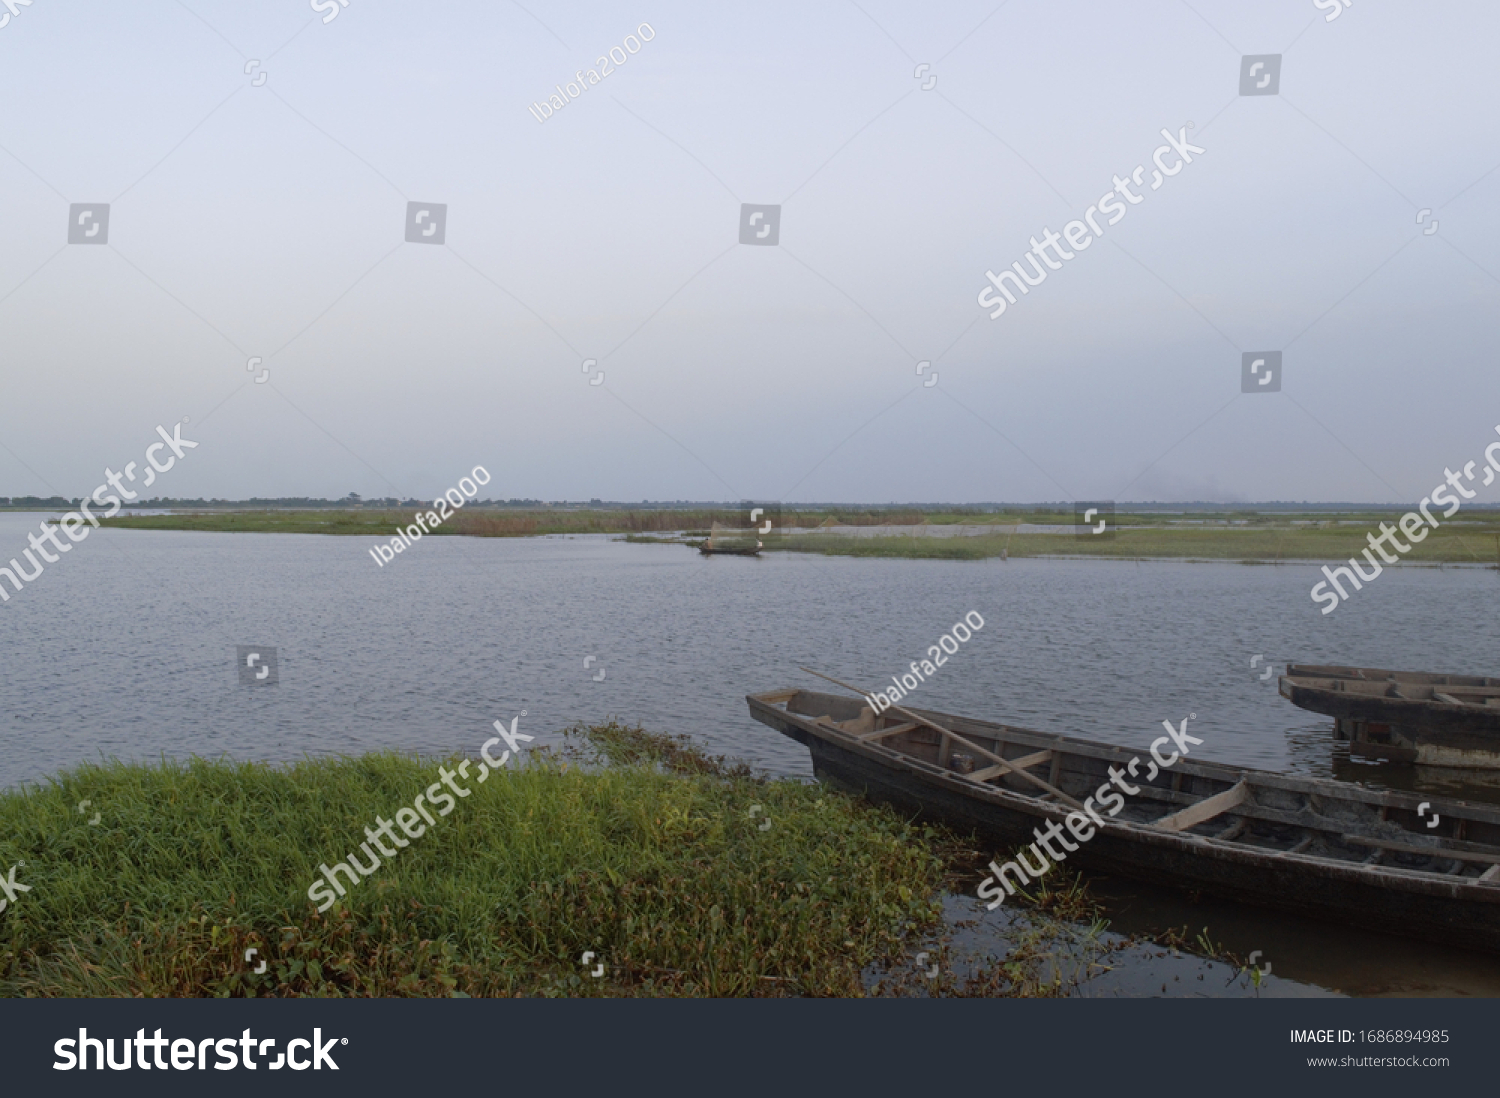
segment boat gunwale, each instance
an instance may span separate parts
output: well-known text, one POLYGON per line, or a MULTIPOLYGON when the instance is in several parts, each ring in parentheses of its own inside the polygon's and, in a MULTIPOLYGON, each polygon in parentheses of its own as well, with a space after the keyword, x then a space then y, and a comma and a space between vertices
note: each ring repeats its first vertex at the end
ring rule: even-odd
MULTIPOLYGON (((1500 715, 1500 711, 1480 700, 1467 701, 1458 696, 1477 690, 1496 691, 1483 697, 1500 698, 1500 687, 1477 685, 1381 681, 1297 675, 1282 675, 1281 680, 1291 689, 1327 699, 1344 707, 1355 701, 1377 702, 1394 710, 1410 707, 1432 707, 1455 713, 1464 713, 1474 710, 1494 716, 1500 715), (1347 690, 1338 685, 1346 682, 1363 683, 1373 687, 1402 687, 1427 689, 1454 697, 1455 701, 1445 702, 1434 697, 1426 698, 1403 697, 1363 690, 1347 690)), ((1296 701, 1285 691, 1280 692, 1300 708, 1310 708, 1296 701)))
POLYGON ((1284 677, 1313 678, 1416 685, 1447 685, 1481 687, 1500 686, 1500 679, 1493 676, 1467 675, 1458 673, 1401 671, 1390 669, 1360 667, 1346 665, 1288 664, 1284 677), (1439 679, 1447 681, 1439 683, 1439 679))

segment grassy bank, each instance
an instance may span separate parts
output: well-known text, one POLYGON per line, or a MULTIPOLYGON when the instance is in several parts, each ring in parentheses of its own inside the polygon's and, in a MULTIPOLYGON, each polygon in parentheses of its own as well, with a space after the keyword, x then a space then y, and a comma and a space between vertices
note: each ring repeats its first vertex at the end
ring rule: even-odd
MULTIPOLYGON (((709 530, 715 522, 731 526, 745 521, 744 511, 729 509, 618 510, 592 509, 531 509, 472 507, 455 511, 432 531, 439 536, 518 537, 566 534, 644 534, 688 530, 709 530)), ((154 515, 121 514, 101 520, 101 525, 128 529, 356 535, 388 538, 415 521, 415 509, 320 509, 225 510, 154 515)), ((918 512, 855 511, 788 513, 788 520, 815 526, 829 519, 865 524, 878 521, 915 522, 923 518, 918 512)), ((956 513, 945 517, 956 521, 964 515, 956 513)))
MULTIPOLYGON (((861 537, 824 533, 764 537, 764 550, 809 552, 840 556, 978 560, 996 557, 1061 556, 1261 561, 1296 560, 1346 560, 1367 548, 1366 536, 1400 519, 1390 511, 1278 514, 1231 512, 1216 514, 1119 514, 1115 536, 1083 539, 1070 533, 1014 532, 1015 525, 1071 525, 1073 513, 1037 509, 984 514, 968 510, 934 513, 868 510, 783 513, 783 524, 809 528, 831 521, 850 526, 910 523, 916 535, 861 537), (922 532, 924 523, 929 530, 960 525, 980 531, 955 537, 922 532)), ((686 541, 693 544, 716 522, 731 525, 740 519, 739 511, 688 511, 528 510, 482 508, 458 511, 434 530, 438 536, 514 537, 559 534, 625 534, 626 540, 640 542, 684 540, 652 536, 678 531, 699 531, 686 541)), ((162 515, 117 515, 102 524, 129 529, 356 535, 389 539, 397 527, 412 524, 414 511, 352 509, 240 511, 162 515)), ((1478 510, 1444 522, 1401 559, 1419 563, 1500 564, 1500 516, 1478 510)))
POLYGON ((931 926, 944 865, 921 831, 887 813, 804 783, 771 781, 637 731, 608 726, 588 731, 590 766, 530 752, 531 764, 468 785, 472 794, 320 916, 306 894, 320 865, 343 861, 380 817, 388 819, 437 779, 438 762, 388 754, 278 766, 197 761, 185 764, 84 766, 48 786, 0 796, 0 869, 23 862, 14 879, 32 887, 0 914, 0 994, 44 996, 379 995, 858 995, 861 969, 898 949, 903 928, 931 926), (606 966, 600 979, 579 962, 587 950, 606 966), (243 954, 253 946, 269 968, 257 976, 243 954))
MULTIPOLYGON (((1216 526, 1176 525, 1153 526, 1123 525, 1113 536, 1082 538, 1072 534, 1000 533, 956 537, 914 536, 865 538, 823 534, 764 539, 765 551, 794 551, 846 556, 977 560, 998 557, 1071 556, 1128 559, 1183 559, 1273 562, 1283 560, 1346 560, 1360 555, 1368 546, 1366 534, 1379 534, 1379 523, 1392 521, 1390 514, 1371 515, 1367 524, 1216 526)), ((1389 553, 1416 563, 1461 563, 1495 565, 1500 562, 1500 521, 1443 524, 1407 554, 1389 553)))
MULTIPOLYGON (((455 511, 430 532, 438 536, 521 537, 542 535, 660 532, 734 521, 731 512, 693 511, 521 511, 480 508, 455 511)), ((416 510, 331 509, 327 510, 248 510, 162 515, 120 515, 102 520, 100 525, 140 530, 187 530, 211 532, 285 533, 365 536, 388 539, 415 521, 416 510)))

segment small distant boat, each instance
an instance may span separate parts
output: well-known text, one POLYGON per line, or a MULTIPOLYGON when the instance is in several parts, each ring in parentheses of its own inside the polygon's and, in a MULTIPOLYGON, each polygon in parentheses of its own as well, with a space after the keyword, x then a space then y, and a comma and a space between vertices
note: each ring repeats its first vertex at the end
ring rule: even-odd
POLYGON ((808 746, 816 776, 868 797, 997 841, 1000 853, 1032 842, 1038 830, 1060 825, 1116 773, 1130 771, 1138 792, 1067 856, 1069 866, 1216 894, 1231 899, 1469 948, 1500 952, 1500 809, 1432 795, 1376 790, 1344 782, 1309 779, 1184 758, 1149 775, 1129 770, 1140 751, 959 716, 896 706, 877 715, 862 699, 796 689, 747 695, 751 717, 808 746))
POLYGON ((1500 678, 1323 665, 1290 665, 1279 681, 1280 694, 1297 706, 1335 719, 1335 740, 1349 742, 1351 756, 1456 768, 1500 769, 1500 678))
POLYGON ((715 546, 710 539, 699 545, 699 552, 705 555, 725 555, 758 556, 763 545, 758 540, 754 546, 734 547, 725 545, 715 546))
POLYGON ((699 544, 699 552, 705 555, 724 555, 757 556, 763 547, 763 543, 746 531, 733 528, 722 527, 717 523, 713 523, 709 537, 699 544))

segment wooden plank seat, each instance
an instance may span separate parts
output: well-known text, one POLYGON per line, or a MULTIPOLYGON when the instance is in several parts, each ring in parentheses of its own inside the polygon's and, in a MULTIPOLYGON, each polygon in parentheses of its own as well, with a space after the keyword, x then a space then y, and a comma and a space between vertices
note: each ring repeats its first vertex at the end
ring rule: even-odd
POLYGON ((1213 818, 1242 804, 1249 798, 1249 787, 1243 779, 1226 790, 1190 805, 1175 813, 1155 821, 1154 826, 1171 831, 1184 831, 1213 818))
POLYGON ((912 731, 923 726, 917 722, 905 722, 863 733, 859 738, 864 741, 872 741, 912 731))
POLYGON ((1049 749, 1037 752, 1008 761, 1008 766, 994 765, 977 770, 965 776, 975 781, 983 783, 1008 773, 1013 769, 1022 770, 1051 761, 1054 752, 1049 749))

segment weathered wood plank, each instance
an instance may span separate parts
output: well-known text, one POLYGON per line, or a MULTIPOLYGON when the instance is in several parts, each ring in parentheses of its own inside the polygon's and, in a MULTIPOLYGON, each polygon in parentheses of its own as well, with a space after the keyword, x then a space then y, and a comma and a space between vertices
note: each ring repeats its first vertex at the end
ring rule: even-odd
POLYGON ((984 782, 1007 773, 1012 769, 1025 769, 1050 761, 1053 756, 1052 750, 1044 750, 1009 761, 1009 766, 995 765, 978 770, 966 776, 977 781, 984 782))
MULTIPOLYGON (((995 763, 1004 766, 1023 779, 1053 795, 1061 802, 1081 811, 1084 806, 1072 797, 1048 783, 1024 770, 1016 770, 1010 762, 998 755, 949 730, 942 725, 913 711, 897 705, 891 705, 891 709, 944 735, 965 746, 995 763)), ((869 696, 857 687, 802 666, 803 671, 864 696, 869 696)))
POLYGON ((1384 850, 1407 853, 1422 854, 1443 859, 1452 859, 1491 865, 1500 865, 1500 854, 1449 849, 1445 847, 1432 847, 1381 839, 1375 839, 1355 835, 1343 834, 1341 840, 1352 845, 1374 847, 1384 850))
POLYGON ((1184 831, 1215 817, 1244 803, 1249 797, 1249 787, 1243 778, 1228 789, 1189 806, 1176 813, 1155 821, 1154 826, 1172 831, 1184 831))
POLYGON ((1232 841, 1245 829, 1247 822, 1247 817, 1241 817, 1234 821, 1222 832, 1211 837, 1218 841, 1232 841))
MULTIPOLYGON (((1350 822, 1318 814, 1297 813, 1255 804, 1241 805, 1244 820, 1307 828, 1334 836, 1341 835, 1350 822)), ((1173 793, 1169 790, 1143 785, 1136 796, 1140 799, 1157 801, 1166 804, 1196 804, 1188 794, 1173 793)), ((1453 845, 1442 848, 1456 853, 1469 851, 1487 844, 1449 840, 1453 845)), ((1493 848, 1492 844, 1489 850, 1479 850, 1474 852, 1488 855, 1493 848)), ((1212 838, 1231 838, 1230 833, 1212 838)), ((1420 851, 1425 852, 1435 848, 1421 847, 1420 851)), ((1231 828, 1232 834, 1237 834, 1239 829, 1231 828)))

